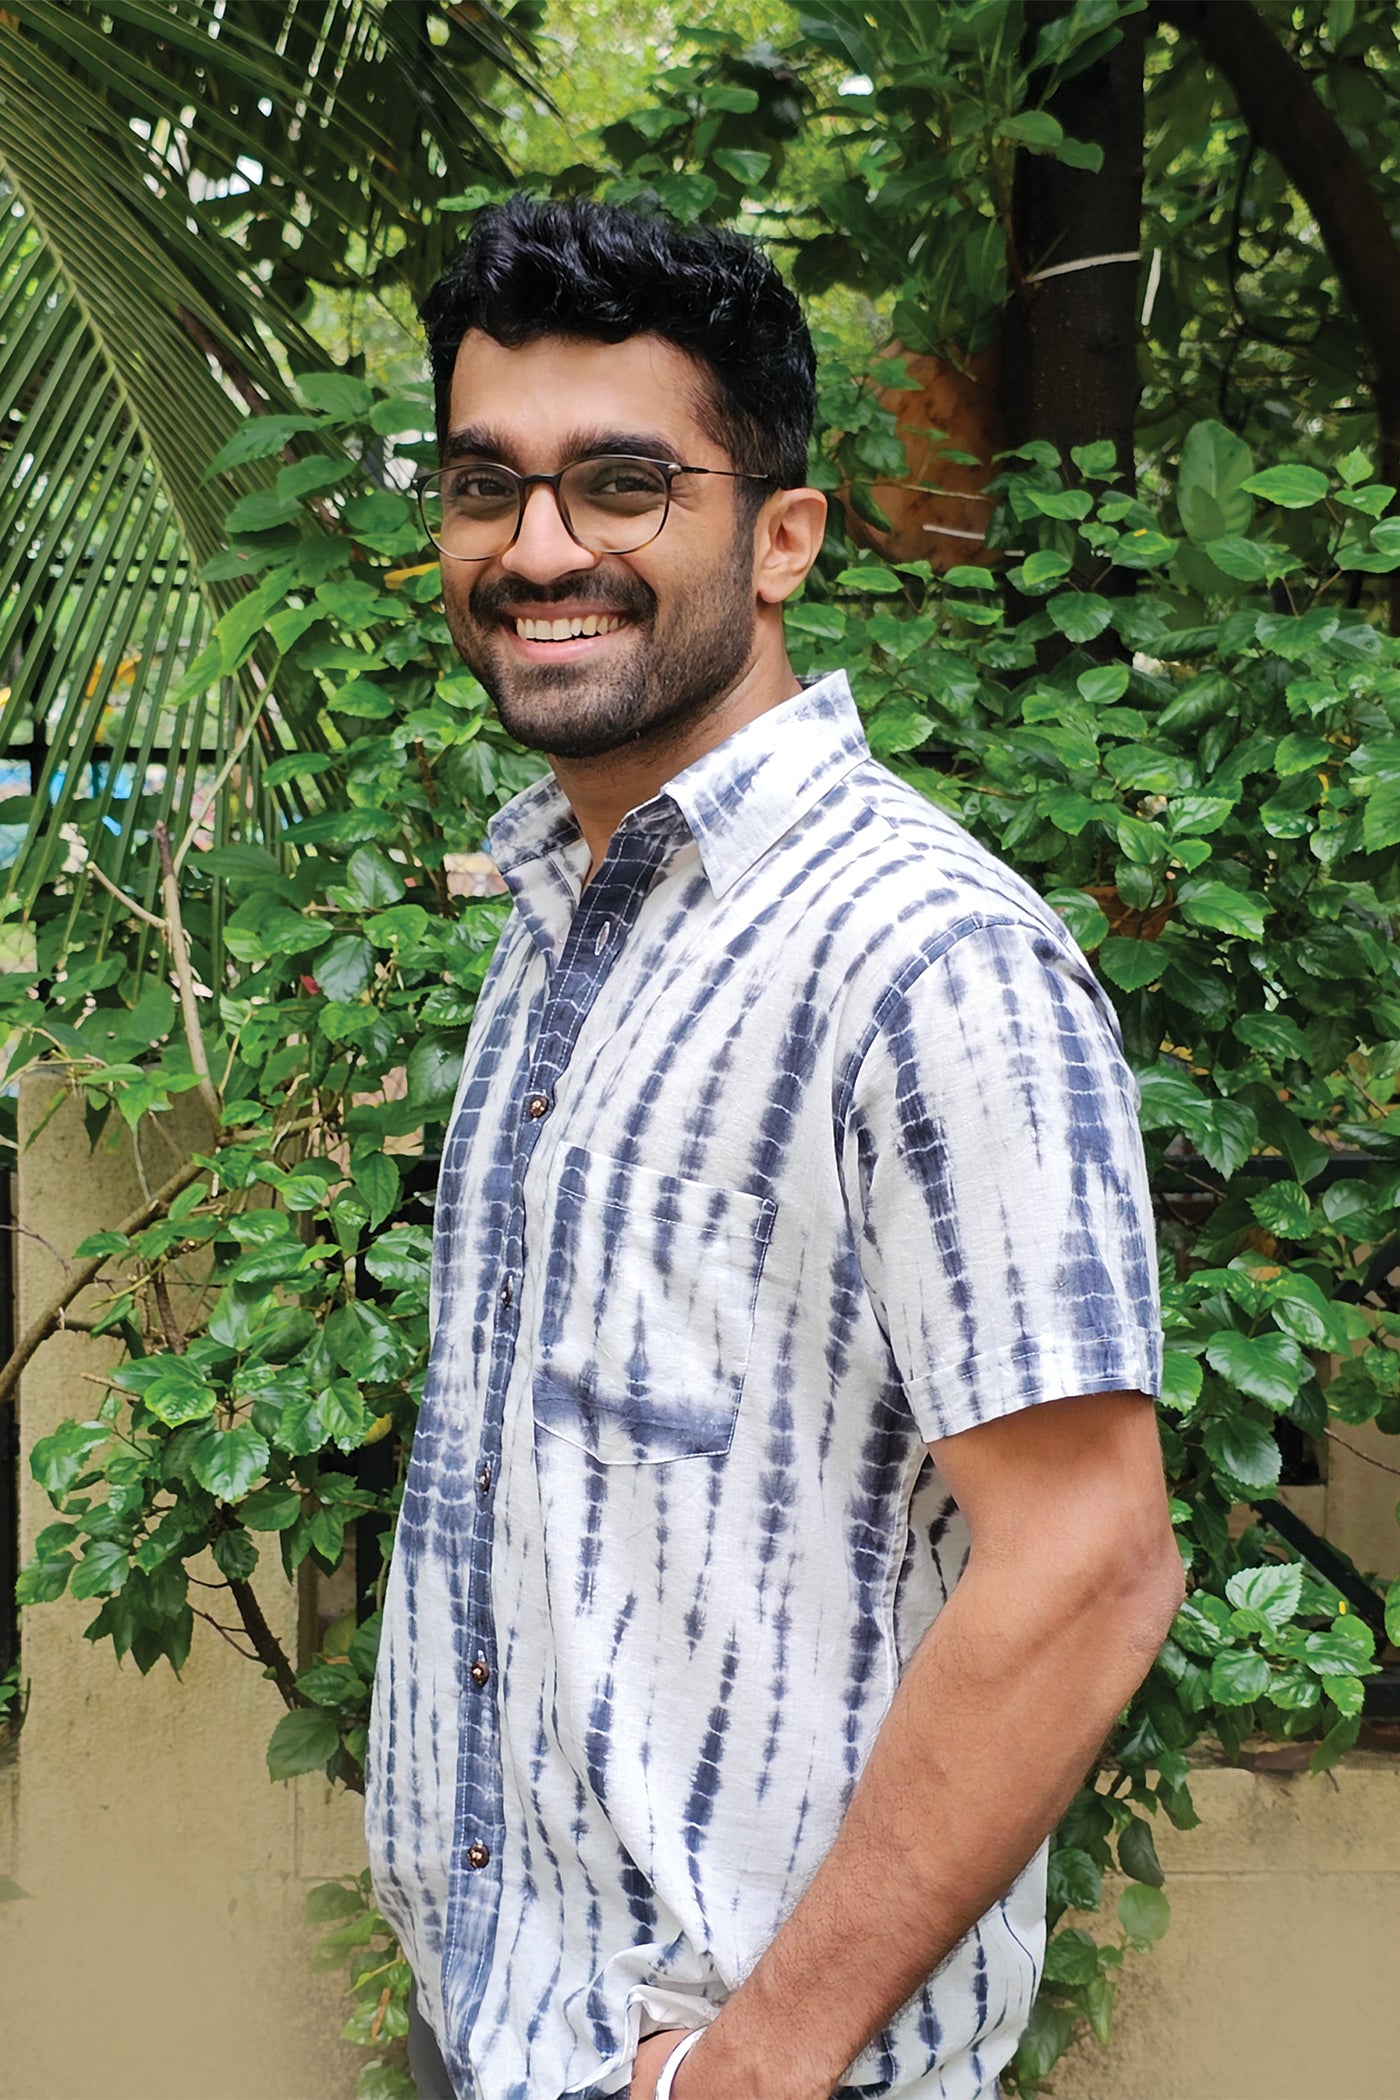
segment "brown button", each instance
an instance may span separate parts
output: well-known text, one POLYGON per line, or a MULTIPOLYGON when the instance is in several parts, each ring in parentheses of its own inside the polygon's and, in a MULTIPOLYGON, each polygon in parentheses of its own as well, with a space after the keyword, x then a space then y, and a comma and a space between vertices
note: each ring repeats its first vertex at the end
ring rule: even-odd
POLYGON ((503 1308, 507 1308, 511 1305, 513 1296, 512 1287, 508 1280, 502 1284, 499 1294, 499 1302, 503 1308))
POLYGON ((477 1485, 479 1490, 483 1495, 489 1492, 492 1484, 493 1475, 491 1466, 484 1463, 477 1474, 477 1485))
POLYGON ((473 1869, 481 1869, 488 1864, 490 1857, 489 1849, 483 1842, 475 1841, 468 1848, 466 1854, 466 1860, 469 1867, 473 1869))
POLYGON ((529 1096, 526 1106, 528 1116, 533 1120, 538 1120, 547 1114, 551 1106, 551 1101, 548 1093, 538 1092, 529 1096))
POLYGON ((478 1688, 484 1687, 490 1679, 490 1668, 484 1659, 479 1657, 471 1666, 469 1673, 472 1683, 478 1688))

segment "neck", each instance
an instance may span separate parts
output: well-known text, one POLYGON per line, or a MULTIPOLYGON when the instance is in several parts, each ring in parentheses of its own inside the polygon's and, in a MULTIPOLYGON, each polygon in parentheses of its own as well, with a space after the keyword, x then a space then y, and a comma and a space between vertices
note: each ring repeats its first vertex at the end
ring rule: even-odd
POLYGON ((557 781, 570 805, 591 854, 585 883, 601 864, 613 834, 624 815, 656 795, 667 782, 754 719, 801 691, 784 649, 772 661, 756 654, 739 678, 695 720, 595 758, 548 758, 557 781))

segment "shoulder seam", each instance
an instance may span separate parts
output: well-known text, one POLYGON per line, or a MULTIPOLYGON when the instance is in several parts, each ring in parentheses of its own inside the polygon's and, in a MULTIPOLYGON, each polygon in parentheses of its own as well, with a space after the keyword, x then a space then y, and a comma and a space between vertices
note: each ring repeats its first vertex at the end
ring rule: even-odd
POLYGON ((909 987, 964 940, 977 933, 1003 927, 1032 935, 1053 939, 1052 928, 1037 923, 1028 916, 1008 912, 967 913, 908 960, 884 991, 872 1014, 862 1038, 849 1063, 849 1078, 843 1082, 833 1107, 838 1126, 844 1125, 861 1070, 883 1029, 888 1011, 908 991, 909 987))

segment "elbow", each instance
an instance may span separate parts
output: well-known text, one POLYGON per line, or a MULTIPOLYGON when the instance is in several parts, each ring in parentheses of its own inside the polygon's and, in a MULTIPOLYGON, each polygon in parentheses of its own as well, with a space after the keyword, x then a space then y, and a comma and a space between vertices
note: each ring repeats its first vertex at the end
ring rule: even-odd
POLYGON ((1132 1657, 1140 1663, 1139 1678, 1146 1675, 1166 1639, 1185 1595, 1185 1574, 1177 1541, 1164 1512, 1160 1521, 1152 1525, 1145 1536, 1141 1528, 1122 1541, 1116 1558, 1115 1583, 1121 1636, 1132 1657))

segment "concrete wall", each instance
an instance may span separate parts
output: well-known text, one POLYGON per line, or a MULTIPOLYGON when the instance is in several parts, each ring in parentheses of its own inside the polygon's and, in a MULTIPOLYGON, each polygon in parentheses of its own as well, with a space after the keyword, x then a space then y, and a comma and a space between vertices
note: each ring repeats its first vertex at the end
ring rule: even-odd
MULTIPOLYGON (((260 1672, 199 1621, 182 1681, 162 1661, 148 1679, 81 1635, 97 1605, 65 1599, 23 1614, 23 1670, 33 1686, 28 1716, 8 1766, 0 1769, 0 1864, 33 1898, 0 1907, 0 2095, 5 2100, 350 2100, 364 2052, 337 2040, 349 2008, 342 1975, 313 1976, 303 1902, 310 1883, 363 1865, 357 1804, 314 1777, 274 1787, 265 1775, 264 1744, 283 1706, 260 1672)), ((129 1133, 91 1155, 78 1105, 67 1101, 21 1158, 19 1322, 27 1325, 58 1288, 58 1251, 132 1211, 143 1195, 129 1133)), ((69 1332, 45 1343, 23 1379, 20 1428, 24 1450, 66 1416, 94 1413, 102 1391, 88 1380, 120 1352, 107 1340, 69 1332)), ((294 1650, 297 1598, 265 1556, 255 1584, 269 1621, 294 1650)), ((54 1514, 24 1468, 21 1522, 26 1543, 54 1514)), ((170 1144, 150 1134, 142 1162, 148 1186, 166 1179, 174 1163, 170 1144)), ((23 1101, 28 1136, 52 1101, 32 1088, 23 1101)))
POLYGON ((1400 2090, 1396 2034, 1396 1957, 1400 1944, 1400 1755, 1354 1752, 1331 1776, 1272 1775, 1219 1766, 1195 1772, 1191 1783, 1202 1825, 1190 1833, 1173 1832, 1159 1818, 1156 1836, 1172 1908, 1172 1927, 1156 1949, 1128 1960, 1120 1987, 1115 2032, 1107 2050, 1088 2040, 1069 2054, 1053 2076, 1054 2100, 1391 2100, 1400 2090))
MULTIPOLYGON (((34 1692, 16 1754, 0 1766, 0 1864, 34 1899, 0 1908, 0 2100, 351 2100, 362 2052, 336 2039, 348 2007, 341 1976, 313 1977, 302 1907, 307 1886, 362 1864, 357 1803, 312 1779, 274 1787, 265 1778, 264 1747, 281 1702, 256 1670, 199 1623, 183 1682, 161 1664, 148 1680, 81 1635, 97 1606, 66 1600, 25 1613, 24 1666, 34 1692)), ((1079 2045, 1054 2076, 1054 2100, 1388 2100, 1400 2087, 1394 2067, 1394 1958, 1400 1942, 1400 1758, 1360 1753, 1323 1780, 1207 1766, 1193 1780, 1203 1826, 1190 1834, 1158 1831, 1175 1921, 1162 1947, 1128 1962, 1112 2046, 1079 2045)), ((134 1208, 142 1189, 129 1134, 91 1154, 79 1111, 66 1102, 21 1157, 20 1323, 52 1296, 62 1250, 134 1208)), ((1289 1491, 1287 1498, 1367 1565, 1398 1573, 1392 1477, 1333 1449, 1325 1486, 1289 1491)), ((23 1381, 23 1447, 67 1415, 87 1415, 101 1396, 89 1379, 116 1356, 116 1345, 71 1332, 46 1343, 23 1381)), ((267 1616, 288 1646, 294 1643, 298 1600, 265 1561, 256 1584, 267 1616)), ((170 1173, 175 1149, 196 1135, 173 1120, 170 1140, 150 1134, 142 1165, 150 1186, 170 1173)), ((23 1518, 30 1538, 53 1514, 25 1472, 23 1518)), ((52 1105, 37 1088, 23 1104, 27 1135, 52 1105)))

